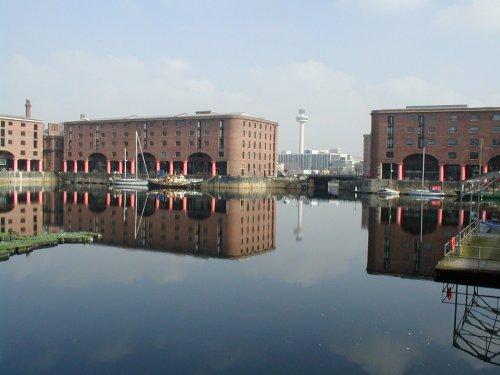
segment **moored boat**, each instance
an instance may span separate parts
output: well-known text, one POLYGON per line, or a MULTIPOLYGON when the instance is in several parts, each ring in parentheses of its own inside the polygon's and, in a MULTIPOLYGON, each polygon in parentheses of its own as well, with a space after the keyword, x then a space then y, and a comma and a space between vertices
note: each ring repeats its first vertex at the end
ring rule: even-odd
POLYGON ((182 175, 166 175, 156 178, 152 178, 148 179, 148 185, 150 189, 195 189, 200 187, 204 179, 187 178, 182 175))
POLYGON ((379 190, 378 193, 381 196, 399 196, 401 191, 395 190, 387 187, 379 190))

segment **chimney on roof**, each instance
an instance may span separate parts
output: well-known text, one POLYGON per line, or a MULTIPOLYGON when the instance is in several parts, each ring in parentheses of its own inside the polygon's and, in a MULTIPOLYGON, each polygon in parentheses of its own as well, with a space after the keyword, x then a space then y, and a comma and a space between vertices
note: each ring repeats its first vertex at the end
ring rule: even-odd
POLYGON ((29 99, 26 99, 25 108, 26 108, 25 113, 25 117, 27 118, 31 118, 31 104, 29 99))

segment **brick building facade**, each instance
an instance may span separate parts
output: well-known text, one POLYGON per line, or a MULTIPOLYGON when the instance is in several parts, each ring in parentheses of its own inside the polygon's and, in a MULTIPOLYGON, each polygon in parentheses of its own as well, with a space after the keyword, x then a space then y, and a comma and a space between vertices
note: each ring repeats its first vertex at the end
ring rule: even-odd
POLYGON ((167 117, 136 117, 95 120, 88 120, 82 115, 81 121, 64 122, 64 152, 63 171, 76 172, 137 173, 145 173, 144 163, 149 173, 159 173, 191 175, 270 176, 276 173, 276 152, 278 123, 240 113, 221 114, 208 111, 200 111, 193 115, 184 114, 167 117), (136 131, 143 153, 135 163, 135 143, 136 131), (143 154, 145 163, 142 162, 143 154))
POLYGON ((43 171, 43 137, 44 123, 40 120, 31 119, 31 105, 28 99, 26 102, 26 117, 20 116, 0 115, 0 170, 23 171, 43 171))
POLYGON ((370 177, 375 178, 412 179, 420 179, 422 174, 422 161, 425 154, 425 179, 437 181, 454 180, 464 180, 480 174, 500 169, 500 107, 469 108, 465 105, 449 106, 409 106, 404 109, 394 109, 374 110, 371 114, 370 177))

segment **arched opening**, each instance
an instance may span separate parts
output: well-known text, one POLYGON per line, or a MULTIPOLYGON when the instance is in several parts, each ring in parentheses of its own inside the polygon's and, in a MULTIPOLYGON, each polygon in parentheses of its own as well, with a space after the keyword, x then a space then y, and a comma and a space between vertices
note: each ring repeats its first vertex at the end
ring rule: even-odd
MULTIPOLYGON (((403 161, 404 178, 412 180, 418 180, 422 179, 422 154, 413 154, 406 157, 403 161)), ((424 180, 437 181, 439 180, 439 165, 438 161, 435 157, 431 155, 425 154, 425 161, 424 165, 425 173, 424 180)))
POLYGON ((189 156, 188 161, 188 174, 193 175, 211 175, 212 167, 212 159, 207 154, 203 153, 194 153, 189 156))
POLYGON ((14 170, 14 161, 13 163, 14 156, 13 154, 7 151, 0 151, 0 171, 5 171, 14 170))
POLYGON ((146 170, 144 164, 146 164, 147 170, 149 174, 154 176, 155 172, 155 165, 156 159, 153 154, 147 153, 143 153, 143 155, 139 154, 137 156, 137 169, 139 174, 146 174, 146 170), (144 161, 143 159, 144 156, 144 161))
POLYGON ((490 159, 487 164, 488 166, 488 172, 500 170, 500 155, 496 155, 496 156, 490 159))
POLYGON ((14 195, 13 191, 8 193, 1 193, 0 196, 0 213, 6 213, 10 211, 14 208, 14 195))
POLYGON ((100 173, 105 173, 106 171, 106 156, 100 153, 94 153, 89 156, 89 172, 100 173))
POLYGON ((445 179, 449 181, 459 181, 460 179, 460 165, 452 164, 444 166, 446 167, 444 171, 445 175, 445 179))
POLYGON ((410 207, 406 208, 403 208, 402 215, 401 226, 402 230, 413 235, 420 235, 421 232, 423 236, 424 235, 432 233, 436 230, 438 221, 437 216, 437 210, 427 208, 419 207, 410 207))
POLYGON ((89 193, 88 198, 88 203, 89 211, 96 213, 100 213, 105 211, 107 206, 106 205, 106 193, 89 193))

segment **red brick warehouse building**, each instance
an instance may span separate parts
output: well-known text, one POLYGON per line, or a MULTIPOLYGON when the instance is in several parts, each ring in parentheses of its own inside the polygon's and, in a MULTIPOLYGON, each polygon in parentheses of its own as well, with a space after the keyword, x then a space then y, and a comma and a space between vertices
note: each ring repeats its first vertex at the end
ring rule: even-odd
POLYGON ((500 170, 500 107, 469 108, 465 105, 451 105, 447 106, 409 106, 404 109, 393 109, 375 110, 371 112, 371 155, 370 174, 371 178, 399 179, 421 179, 423 152, 425 147, 425 179, 434 181, 463 180, 491 171, 500 170))
POLYGON ((267 119, 250 116, 244 113, 217 113, 209 111, 200 111, 192 115, 186 114, 164 117, 136 117, 90 120, 82 115, 80 121, 64 122, 64 151, 63 172, 85 172, 128 173, 135 174, 137 167, 139 173, 145 173, 141 155, 137 158, 139 166, 135 166, 135 137, 137 131, 148 172, 191 175, 268 176, 274 176, 276 172, 277 139, 278 123, 267 119))

